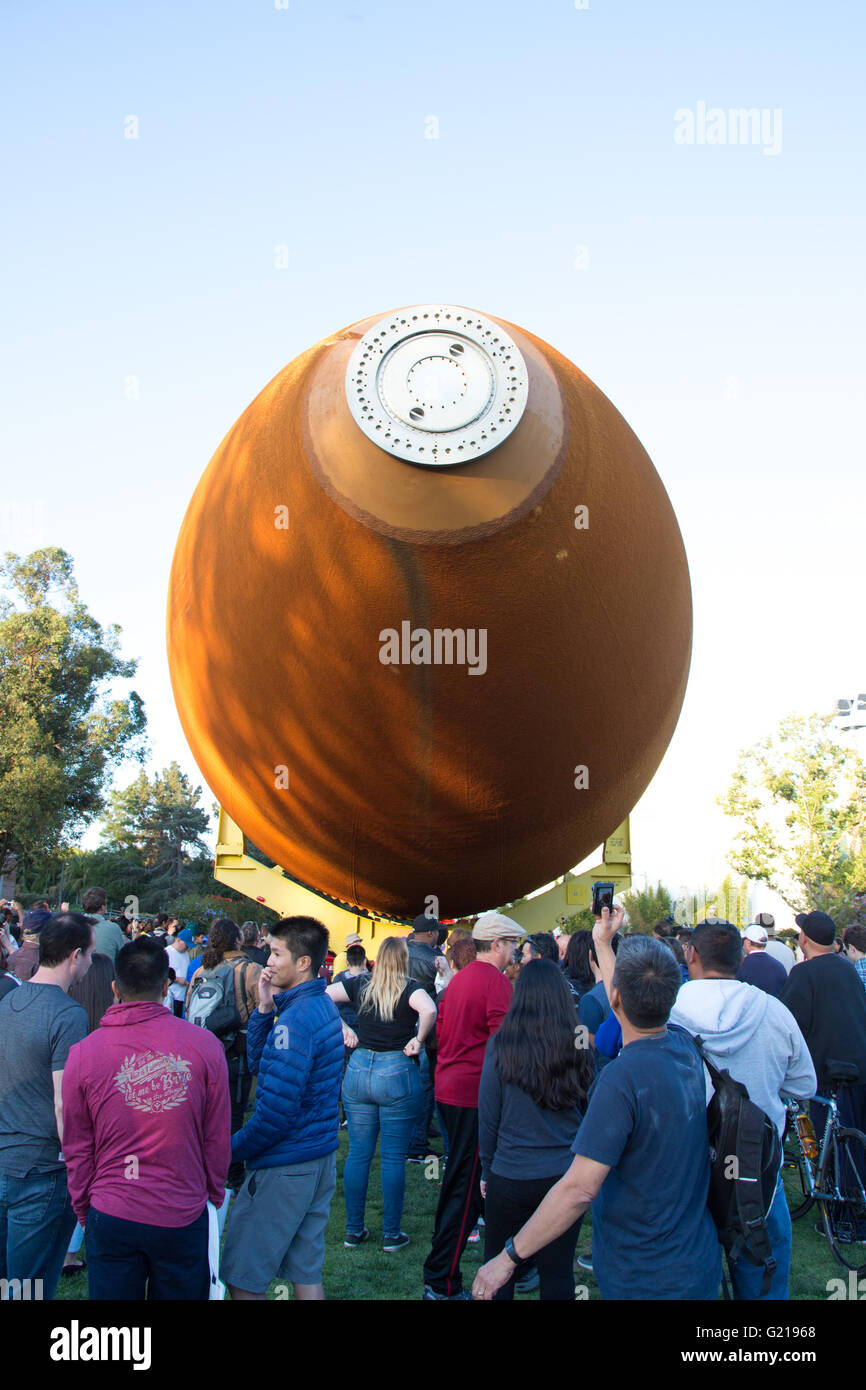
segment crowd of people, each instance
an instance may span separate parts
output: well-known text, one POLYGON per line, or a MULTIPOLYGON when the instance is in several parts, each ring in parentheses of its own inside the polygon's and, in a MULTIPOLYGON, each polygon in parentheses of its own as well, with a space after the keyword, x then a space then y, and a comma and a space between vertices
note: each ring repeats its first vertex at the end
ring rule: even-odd
MULTIPOLYGON (((340 1128, 349 1131, 342 1181, 346 1250, 373 1240, 365 1215, 372 1160, 379 1145, 383 1213, 381 1250, 396 1257, 411 1243, 402 1226, 407 1164, 433 1162, 440 1182, 430 1245, 419 1268, 419 1295, 429 1301, 509 1298, 537 1287, 543 1300, 574 1300, 576 1247, 584 1215, 591 1206, 593 1244, 577 1265, 593 1272, 603 1299, 717 1299, 723 1277, 722 1245, 707 1201, 712 1169, 706 1110, 713 1097, 712 1066, 728 1073, 783 1136, 787 1095, 811 1103, 816 1134, 822 1132, 831 1069, 843 1061, 856 1070, 837 1095, 842 1124, 866 1130, 866 928, 849 926, 838 939, 834 921, 820 910, 798 915, 798 961, 765 914, 745 930, 712 918, 691 929, 661 921, 651 934, 624 930, 622 909, 603 910, 592 931, 529 934, 500 911, 451 932, 423 913, 406 936, 385 937, 371 962, 359 936, 350 935, 337 958, 323 924, 309 917, 286 918, 266 928, 221 917, 204 930, 161 913, 147 924, 109 918, 104 890, 92 888, 75 911, 5 905, 0 933, 0 1280, 41 1281, 42 1297, 53 1298, 62 1275, 86 1268, 90 1298, 202 1300, 228 1293, 233 1300, 261 1300, 275 1279, 292 1285, 296 1299, 324 1299, 325 1234, 335 1193, 340 1128), (467 1288, 460 1262, 468 1242, 484 1237, 484 1262, 467 1288)), ((787 1299, 792 1247, 791 1224, 780 1171, 762 1220, 772 1257, 760 1263, 746 1247, 728 1251, 727 1266, 736 1300, 787 1299)), ((866 1243, 865 1221, 847 1233, 852 1242, 866 1243)))

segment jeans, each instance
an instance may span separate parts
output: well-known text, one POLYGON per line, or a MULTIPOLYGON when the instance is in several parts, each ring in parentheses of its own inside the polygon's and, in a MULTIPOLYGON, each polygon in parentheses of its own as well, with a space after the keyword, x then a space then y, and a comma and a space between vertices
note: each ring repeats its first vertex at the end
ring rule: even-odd
POLYGON ((425 1156, 429 1151, 428 1134, 434 1110, 434 1068, 431 1064, 430 1057, 426 1047, 422 1046, 419 1056, 419 1068, 423 1091, 423 1104, 412 1135, 409 1152, 417 1156, 425 1156))
POLYGON ((364 1229, 364 1216, 370 1167, 381 1130, 380 1158, 384 1213, 384 1236, 389 1237, 400 1234, 405 1188, 405 1165, 410 1141, 423 1101, 423 1090, 418 1066, 400 1051, 376 1052, 356 1047, 348 1064, 343 1082, 342 1099, 348 1123, 349 1149, 343 1173, 347 1233, 360 1234, 364 1229))
POLYGON ((31 1174, 22 1178, 0 1175, 0 1278, 42 1280, 41 1297, 47 1300, 53 1299, 76 1220, 68 1195, 65 1168, 42 1174, 31 1174))
POLYGON ((209 1221, 206 1207, 197 1219, 185 1227, 167 1228, 124 1220, 91 1208, 87 1217, 85 1236, 88 1264, 89 1299, 100 1300, 150 1301, 209 1300, 210 1270, 208 1255, 209 1221))
MULTIPOLYGON (((776 1269, 769 1289, 762 1301, 780 1301, 788 1299, 788 1288, 792 1243, 792 1225, 780 1175, 771 1207, 767 1217, 767 1227, 773 1255, 776 1261, 776 1269)), ((760 1293, 764 1272, 763 1266, 752 1264, 742 1256, 730 1266, 730 1272, 734 1299, 740 1301, 761 1301, 760 1293)))

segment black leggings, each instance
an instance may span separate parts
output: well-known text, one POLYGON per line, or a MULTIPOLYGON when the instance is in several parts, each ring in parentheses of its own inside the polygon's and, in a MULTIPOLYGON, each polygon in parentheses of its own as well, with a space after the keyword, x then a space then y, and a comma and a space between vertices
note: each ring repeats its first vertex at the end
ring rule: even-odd
MULTIPOLYGON (((501 1252, 507 1240, 515 1235, 535 1211, 548 1192, 559 1180, 559 1176, 522 1180, 511 1179, 491 1173, 488 1178, 485 1205, 485 1262, 501 1252)), ((568 1230, 516 1269, 515 1274, 494 1296, 495 1301, 513 1300, 515 1283, 531 1265, 537 1268, 540 1281, 540 1300, 575 1301, 575 1288, 573 1264, 576 1244, 583 1217, 581 1216, 568 1230)))
MULTIPOLYGON (((230 1131, 233 1136, 244 1126, 245 1114, 252 1083, 252 1076, 248 1068, 245 1055, 233 1052, 227 1053, 227 1059, 230 1093, 230 1131)), ((236 1160, 231 1163, 227 1181, 229 1186, 236 1189, 244 1182, 245 1168, 243 1161, 236 1160)))

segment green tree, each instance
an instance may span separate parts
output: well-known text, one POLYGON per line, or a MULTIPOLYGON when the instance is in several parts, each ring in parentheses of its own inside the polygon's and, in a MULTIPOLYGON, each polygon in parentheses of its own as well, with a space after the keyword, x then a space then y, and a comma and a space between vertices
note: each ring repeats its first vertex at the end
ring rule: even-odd
POLYGON ((792 716, 782 721, 777 734, 760 741, 754 748, 741 753, 728 790, 717 802, 740 825, 728 859, 734 869, 747 878, 766 881, 795 911, 814 909, 826 911, 844 926, 854 911, 854 898, 866 886, 866 849, 863 835, 866 818, 866 766, 853 750, 837 741, 832 726, 833 716, 812 715, 808 717, 792 716))
POLYGON ((595 921, 590 907, 563 914, 556 918, 556 925, 563 931, 569 935, 582 930, 591 930, 595 921))
POLYGON ((34 862, 31 879, 33 893, 52 902, 68 901, 72 905, 80 904, 82 895, 87 887, 100 886, 106 890, 110 911, 123 909, 126 898, 139 892, 144 864, 141 856, 136 850, 124 851, 105 849, 86 850, 72 848, 39 859, 34 862))
POLYGON ((643 932, 650 931, 657 922, 671 915, 673 904, 671 894, 659 881, 654 889, 649 887, 642 890, 631 890, 623 896, 622 901, 630 929, 643 932))
POLYGON ((0 861, 9 853, 18 856, 19 884, 23 888, 38 858, 73 842, 104 807, 104 793, 114 767, 125 758, 144 758, 146 718, 142 701, 134 690, 124 698, 107 699, 106 687, 113 679, 133 677, 137 663, 120 657, 120 627, 101 627, 79 598, 71 556, 54 546, 21 558, 9 552, 0 567, 3 588, 0 597, 0 861))
POLYGON ((203 788, 193 786, 175 760, 166 768, 151 781, 143 770, 126 789, 114 791, 102 827, 102 837, 105 847, 126 854, 139 853, 143 864, 141 898, 143 910, 149 910, 174 897, 201 886, 204 867, 211 876, 211 863, 207 846, 200 836, 209 829, 209 816, 199 803, 203 788))

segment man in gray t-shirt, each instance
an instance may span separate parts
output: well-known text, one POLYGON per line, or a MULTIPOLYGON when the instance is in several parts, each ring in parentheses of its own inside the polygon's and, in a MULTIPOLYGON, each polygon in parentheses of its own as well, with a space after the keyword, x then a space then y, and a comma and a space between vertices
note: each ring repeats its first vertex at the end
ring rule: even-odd
POLYGON ((109 956, 114 962, 118 952, 126 943, 126 939, 120 927, 104 915, 107 904, 106 892, 100 888, 91 888, 86 890, 82 897, 82 909, 90 917, 95 933, 95 952, 109 956))
POLYGON ((24 1178, 29 1173, 47 1173, 65 1169, 60 1153, 51 1074, 64 1069, 70 1047, 87 1036, 87 1015, 82 1006, 70 998, 59 985, 24 982, 0 1014, 0 1174, 24 1178))
POLYGON ((783 941, 774 939, 775 925, 775 919, 771 913, 758 913, 752 926, 762 928, 766 931, 768 939, 765 950, 768 957, 778 960, 783 965, 787 976, 796 963, 796 958, 794 953, 783 941))
POLYGON ((70 985, 88 971, 94 944, 93 929, 83 915, 67 913, 51 918, 39 934, 40 965, 34 977, 0 1000, 0 1229, 5 1230, 5 1241, 0 1241, 0 1279, 42 1280, 41 1296, 47 1300, 53 1297, 75 1222, 67 1190, 65 1165, 62 1158, 62 1075, 70 1048, 88 1034, 87 1015, 83 1008, 67 996, 70 985))

